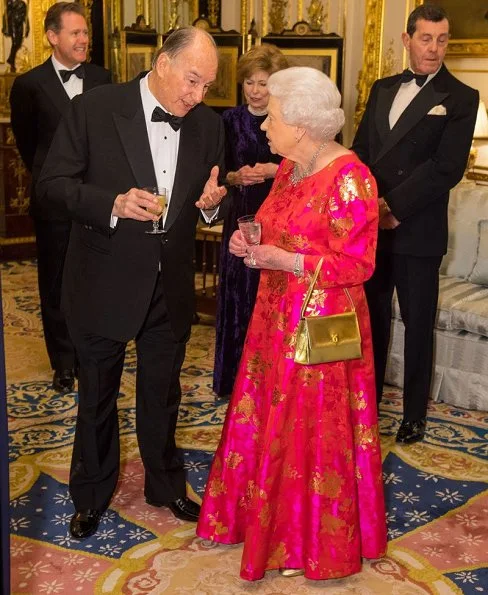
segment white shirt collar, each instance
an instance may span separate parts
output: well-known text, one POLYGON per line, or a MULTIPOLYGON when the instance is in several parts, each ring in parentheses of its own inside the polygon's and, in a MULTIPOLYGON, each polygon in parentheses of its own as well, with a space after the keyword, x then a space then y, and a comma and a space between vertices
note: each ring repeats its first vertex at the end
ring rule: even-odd
POLYGON ((52 53, 51 58, 52 62, 55 69, 58 74, 60 69, 61 70, 73 70, 77 68, 81 63, 76 64, 76 65, 71 68, 68 68, 59 62, 54 56, 52 53))
MULTIPOLYGON (((441 65, 437 71, 433 73, 428 75, 424 85, 430 82, 438 73, 442 67, 442 63, 441 65)), ((408 69, 415 74, 414 71, 410 65, 409 65, 408 69)), ((411 82, 416 82, 414 81, 409 81, 408 85, 411 82)))
POLYGON ((162 104, 160 104, 153 94, 149 88, 149 79, 150 71, 140 80, 140 86, 141 98, 146 119, 147 122, 151 120, 152 113, 155 107, 159 107, 171 115, 171 112, 165 108, 162 104))

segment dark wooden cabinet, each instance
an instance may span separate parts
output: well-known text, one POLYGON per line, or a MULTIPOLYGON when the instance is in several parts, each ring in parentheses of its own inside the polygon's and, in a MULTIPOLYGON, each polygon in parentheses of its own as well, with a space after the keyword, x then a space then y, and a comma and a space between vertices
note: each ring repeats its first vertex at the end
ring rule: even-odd
POLYGON ((28 213, 30 198, 31 181, 30 176, 24 165, 15 145, 15 141, 8 118, 0 118, 0 259, 5 260, 31 257, 35 255, 35 238, 33 222, 28 213))

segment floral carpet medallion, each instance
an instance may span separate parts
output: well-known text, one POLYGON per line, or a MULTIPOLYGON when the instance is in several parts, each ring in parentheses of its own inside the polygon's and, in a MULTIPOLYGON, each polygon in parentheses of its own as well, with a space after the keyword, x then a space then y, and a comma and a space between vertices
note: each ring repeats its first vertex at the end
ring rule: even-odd
MULTIPOLYGON (((195 595, 226 595, 258 593, 262 595, 330 593, 335 594, 473 594, 488 593, 488 414, 431 403, 425 441, 411 446, 396 445, 394 438, 401 418, 401 390, 389 389, 380 410, 389 535, 388 555, 383 560, 365 562, 361 573, 344 579, 313 582, 302 577, 291 579, 269 571, 263 580, 249 584, 238 577, 243 546, 225 546, 203 541, 195 536, 195 525, 176 520, 167 509, 148 506, 143 498, 143 472, 135 436, 135 349, 129 345, 119 400, 120 427, 122 448, 122 473, 110 509, 103 515, 98 532, 86 541, 74 540, 69 533, 69 522, 73 510, 67 486, 78 394, 56 394, 51 387, 51 375, 43 342, 37 296, 35 261, 2 264, 10 437, 12 594, 103 593, 195 595)), ((198 500, 203 493, 213 453, 219 439, 227 404, 212 393, 214 327, 210 324, 194 325, 181 380, 183 393, 177 440, 184 454, 190 494, 198 500)))

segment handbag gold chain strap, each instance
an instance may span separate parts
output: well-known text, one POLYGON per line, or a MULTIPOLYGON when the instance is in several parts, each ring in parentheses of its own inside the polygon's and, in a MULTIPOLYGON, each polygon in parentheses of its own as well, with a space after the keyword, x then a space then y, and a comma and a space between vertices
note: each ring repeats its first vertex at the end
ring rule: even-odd
MULTIPOLYGON (((308 306, 316 282, 323 262, 323 256, 319 261, 316 268, 312 278, 306 295, 303 301, 300 314, 300 318, 304 318, 306 310, 308 306)), ((345 286, 343 289, 350 303, 353 313, 355 310, 354 303, 347 288, 345 286)))

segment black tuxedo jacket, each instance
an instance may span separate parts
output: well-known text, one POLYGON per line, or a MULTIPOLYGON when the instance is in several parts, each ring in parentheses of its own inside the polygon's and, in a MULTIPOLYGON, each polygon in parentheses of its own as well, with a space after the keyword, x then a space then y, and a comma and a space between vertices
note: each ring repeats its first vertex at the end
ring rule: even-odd
MULTIPOLYGON (((14 82, 10 93, 11 117, 11 125, 21 157, 32 176, 31 206, 30 211, 33 216, 45 219, 61 219, 60 214, 52 211, 42 211, 35 195, 35 185, 61 117, 68 107, 70 100, 57 74, 50 57, 44 63, 17 77, 14 82)), ((83 92, 100 85, 110 83, 112 78, 110 72, 99 66, 93 64, 85 63, 85 77, 83 81, 83 92)))
POLYGON ((462 83, 449 73, 444 65, 436 76, 424 86, 402 114, 393 128, 389 128, 389 114, 391 106, 401 83, 400 75, 378 80, 373 85, 362 121, 359 126, 352 148, 370 168, 378 184, 379 196, 384 197, 393 214, 402 223, 394 230, 380 230, 377 248, 397 253, 419 256, 439 256, 445 253, 447 246, 447 221, 449 190, 461 180, 465 169, 472 139, 479 99, 478 92, 462 83))
POLYGON ((74 98, 55 135, 38 184, 38 195, 46 208, 62 206, 72 219, 72 229, 63 277, 63 305, 68 316, 80 327, 97 335, 125 342, 136 335, 146 316, 161 262, 166 301, 173 330, 177 340, 184 340, 189 334, 194 303, 194 272, 193 261, 195 228, 200 212, 195 206, 213 165, 224 166, 224 133, 221 118, 212 110, 201 103, 186 116, 181 127, 179 149, 173 189, 163 236, 151 236, 143 232, 151 228, 151 223, 119 218, 114 230, 109 226, 115 197, 133 187, 156 186, 156 180, 141 100, 139 78, 128 83, 104 86, 74 98))

